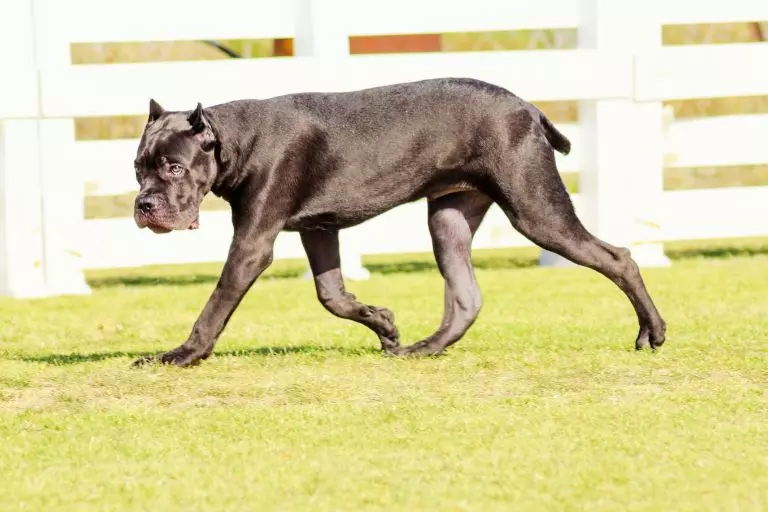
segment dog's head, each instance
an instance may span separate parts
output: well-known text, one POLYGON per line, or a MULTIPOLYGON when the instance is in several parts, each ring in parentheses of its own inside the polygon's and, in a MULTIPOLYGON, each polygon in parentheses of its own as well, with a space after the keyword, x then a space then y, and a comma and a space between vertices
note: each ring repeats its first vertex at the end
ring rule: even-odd
POLYGON ((217 173, 217 166, 214 150, 217 141, 210 125, 205 118, 201 103, 192 112, 179 112, 165 111, 155 100, 150 100, 149 117, 140 141, 135 162, 136 178, 140 187, 134 206, 134 219, 140 228, 149 227, 154 233, 167 233, 173 230, 197 229, 199 223, 199 207, 203 198, 211 188, 217 173))

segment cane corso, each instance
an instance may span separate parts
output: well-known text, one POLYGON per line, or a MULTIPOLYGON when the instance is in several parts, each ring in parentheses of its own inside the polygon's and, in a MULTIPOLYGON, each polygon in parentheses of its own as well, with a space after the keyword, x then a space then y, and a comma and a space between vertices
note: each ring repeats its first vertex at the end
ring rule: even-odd
POLYGON ((627 295, 640 321, 635 348, 657 348, 664 343, 666 326, 647 291, 639 271, 628 250, 610 245, 589 233, 577 217, 555 164, 554 150, 567 155, 571 143, 538 108, 501 87, 469 78, 442 78, 390 85, 349 92, 290 94, 263 100, 239 100, 189 111, 167 111, 150 99, 148 120, 138 147, 135 168, 140 190, 135 202, 135 222, 157 233, 198 228, 200 203, 210 191, 231 204, 234 234, 223 271, 209 299, 183 345, 160 355, 140 359, 135 364, 156 360, 186 367, 209 357, 222 330, 251 285, 271 263, 275 239, 281 231, 298 231, 313 273, 319 302, 333 315, 367 325, 378 337, 384 352, 398 356, 439 354, 465 334, 481 310, 481 297, 470 256, 472 237, 493 202, 503 210, 513 227, 537 245, 605 275, 627 295), (345 287, 340 269, 339 230, 353 226, 393 208, 423 198, 428 199, 428 223, 436 262, 445 282, 444 316, 438 329, 426 339, 402 347, 391 310, 359 302, 345 287))

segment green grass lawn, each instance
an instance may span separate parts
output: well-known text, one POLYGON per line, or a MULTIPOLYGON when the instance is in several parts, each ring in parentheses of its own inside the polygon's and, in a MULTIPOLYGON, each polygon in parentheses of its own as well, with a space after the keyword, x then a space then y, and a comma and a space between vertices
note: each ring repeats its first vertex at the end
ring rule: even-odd
MULTIPOLYGON (((196 368, 129 368, 134 357, 174 346, 184 339, 213 285, 218 265, 92 273, 93 296, 26 301, 0 300, 0 510, 384 510, 570 510, 761 511, 768 507, 768 254, 764 245, 745 251, 677 249, 673 268, 644 270, 646 281, 669 325, 667 345, 657 354, 633 352, 636 323, 629 303, 609 281, 586 269, 513 268, 521 261, 500 252, 477 257, 485 306, 475 327, 445 357, 404 361, 379 355, 375 338, 363 327, 332 317, 317 304, 311 282, 278 277, 297 273, 304 267, 281 263, 253 288, 220 340, 215 356, 196 368)), ((373 279, 348 286, 364 301, 394 309, 402 335, 410 342, 431 333, 440 320, 442 281, 426 258, 415 262, 372 260, 373 279)))

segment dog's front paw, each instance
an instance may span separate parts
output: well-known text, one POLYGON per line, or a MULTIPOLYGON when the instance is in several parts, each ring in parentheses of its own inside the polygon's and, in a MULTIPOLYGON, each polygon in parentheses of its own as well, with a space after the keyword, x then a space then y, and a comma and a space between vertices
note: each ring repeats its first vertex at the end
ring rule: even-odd
POLYGON ((393 353, 400 347, 399 337, 399 332, 394 323, 394 313, 386 308, 370 307, 371 311, 378 317, 380 324, 376 330, 378 336, 381 344, 381 349, 386 352, 393 353))
POLYGON ((392 338, 378 334, 381 346, 381 350, 385 352, 394 354, 400 347, 400 345, 398 337, 392 338))
POLYGON ((380 341, 381 345, 381 349, 386 352, 394 352, 400 347, 399 334, 397 327, 393 326, 389 329, 378 333, 378 337, 380 341))
POLYGON ((426 339, 408 346, 398 346, 391 350, 387 351, 389 355, 400 357, 422 357, 439 356, 444 353, 444 347, 437 345, 432 340, 426 339))
POLYGON ((133 363, 132 367, 140 367, 153 364, 172 364, 179 367, 184 367, 196 365, 202 360, 207 359, 210 354, 205 352, 201 352, 197 350, 188 348, 182 345, 170 351, 161 354, 150 356, 145 356, 138 359, 133 363))

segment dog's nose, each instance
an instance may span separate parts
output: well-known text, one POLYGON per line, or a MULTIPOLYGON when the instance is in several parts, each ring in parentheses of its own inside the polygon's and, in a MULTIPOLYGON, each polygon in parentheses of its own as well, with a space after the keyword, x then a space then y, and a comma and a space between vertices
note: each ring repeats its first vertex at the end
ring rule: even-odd
POLYGON ((145 214, 148 214, 152 212, 156 205, 155 201, 150 197, 139 197, 137 201, 137 206, 140 211, 145 214))

